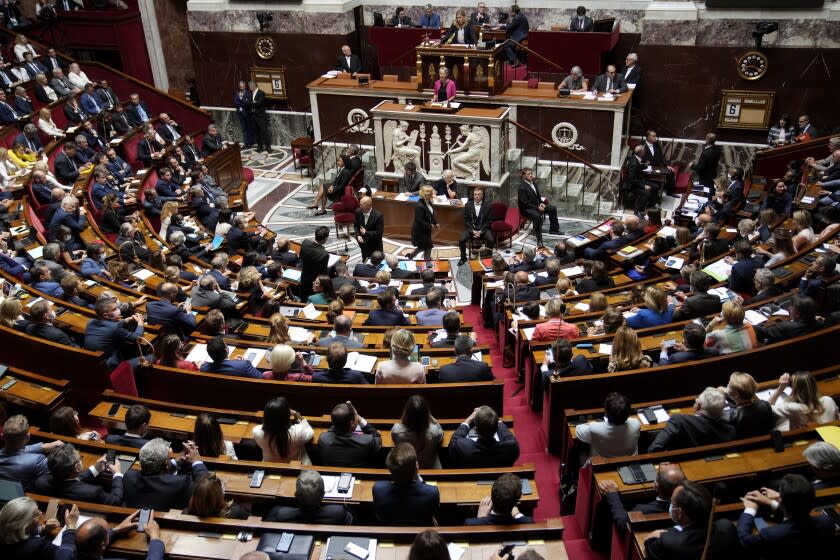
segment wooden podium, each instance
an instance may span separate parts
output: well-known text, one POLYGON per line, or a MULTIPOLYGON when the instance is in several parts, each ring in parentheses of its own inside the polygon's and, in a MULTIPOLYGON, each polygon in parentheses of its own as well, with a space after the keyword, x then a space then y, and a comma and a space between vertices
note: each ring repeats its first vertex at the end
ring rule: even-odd
POLYGON ((458 92, 463 94, 494 95, 500 93, 504 88, 502 77, 502 66, 504 59, 504 47, 500 43, 492 49, 483 49, 472 46, 454 44, 425 46, 421 44, 416 49, 417 91, 433 90, 440 66, 445 66, 449 71, 450 78, 454 80, 458 92))

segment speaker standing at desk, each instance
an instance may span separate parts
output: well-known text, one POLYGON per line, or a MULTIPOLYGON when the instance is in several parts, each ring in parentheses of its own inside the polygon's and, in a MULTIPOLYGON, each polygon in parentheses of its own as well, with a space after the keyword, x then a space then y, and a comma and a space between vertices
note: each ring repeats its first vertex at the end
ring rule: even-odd
POLYGON ((449 70, 442 65, 439 70, 439 80, 435 81, 433 101, 438 102, 448 102, 453 100, 456 95, 456 87, 455 82, 449 79, 449 70))
POLYGON ((454 23, 450 27, 444 34, 441 39, 441 45, 450 44, 476 44, 476 38, 473 32, 473 25, 468 23, 465 10, 462 8, 457 11, 454 23))
POLYGON ((592 18, 586 15, 587 9, 580 5, 576 10, 576 15, 571 18, 569 26, 569 31, 576 32, 592 32, 594 23, 592 18))

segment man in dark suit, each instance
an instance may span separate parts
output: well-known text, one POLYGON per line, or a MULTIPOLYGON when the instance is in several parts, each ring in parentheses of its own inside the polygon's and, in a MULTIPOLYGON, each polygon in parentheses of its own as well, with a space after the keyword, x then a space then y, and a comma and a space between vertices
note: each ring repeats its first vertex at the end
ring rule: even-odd
POLYGON ((111 110, 117 106, 120 102, 118 97, 111 87, 109 87, 107 80, 103 79, 99 81, 99 87, 97 90, 97 96, 101 105, 106 109, 111 110))
POLYGON ((142 315, 137 313, 123 321, 118 302, 114 299, 100 296, 95 305, 96 317, 88 321, 84 337, 84 349, 103 352, 109 368, 114 369, 121 361, 130 360, 134 366, 138 361, 138 339, 144 334, 144 320, 142 315))
POLYGON ((159 287, 160 300, 147 302, 147 322, 151 325, 161 325, 161 332, 176 334, 182 339, 188 339, 190 334, 195 329, 196 321, 188 306, 173 304, 178 295, 178 286, 172 283, 166 282, 159 287))
POLYGON ((478 2, 476 11, 472 12, 470 16, 470 24, 474 26, 475 25, 485 25, 489 24, 491 20, 491 16, 487 11, 486 6, 484 2, 478 2))
POLYGON ((529 272, 535 270, 542 269, 544 266, 544 258, 541 256, 537 256, 536 248, 529 245, 523 248, 522 253, 522 259, 512 266, 511 271, 515 273, 521 271, 529 272))
POLYGON ((653 166, 662 166, 666 164, 661 147, 658 141, 658 137, 655 130, 648 130, 645 139, 642 144, 644 151, 642 160, 653 166))
POLYGON ((361 372, 345 367, 347 360, 347 349, 344 343, 340 341, 334 341, 329 344, 327 351, 327 356, 328 370, 319 370, 313 373, 312 378, 312 382, 317 383, 340 384, 368 384, 361 372))
POLYGON ((121 105, 117 104, 110 114, 111 123, 117 135, 122 135, 127 133, 132 128, 127 118, 124 107, 121 105))
POLYGON ((837 258, 831 253, 818 255, 805 272, 799 283, 799 294, 807 296, 816 299, 821 288, 829 284, 836 275, 836 270, 837 258))
POLYGON ((193 185, 190 190, 191 196, 190 205, 194 212, 196 217, 207 230, 214 231, 217 224, 219 211, 211 206, 206 199, 204 190, 198 185, 193 185))
POLYGON ((297 253, 291 250, 289 238, 284 236, 278 237, 270 256, 273 260, 281 262, 285 266, 297 267, 300 266, 300 259, 297 253))
MULTIPOLYGON (((671 497, 672 518, 677 527, 654 531, 647 536, 644 543, 648 558, 655 560, 662 560, 678 558, 688 558, 697 559, 703 557, 707 542, 708 524, 712 507, 712 497, 706 488, 697 482, 686 481, 676 488, 671 497)), ((736 530, 732 522, 726 519, 714 520, 708 539, 708 557, 720 560, 734 560, 741 557, 741 551, 736 530)))
POLYGON ((554 257, 550 257, 545 260, 545 275, 537 274, 535 281, 535 286, 545 286, 545 289, 554 288, 559 277, 560 271, 560 259, 554 257))
POLYGON ((755 273, 753 280, 755 291, 757 292, 750 300, 750 304, 767 302, 776 298, 783 293, 783 289, 776 285, 774 272, 767 268, 759 268, 755 273))
POLYGON ((492 248, 494 244, 493 234, 491 230, 491 218, 490 214, 491 210, 489 203, 484 203, 484 189, 476 186, 473 190, 473 198, 464 207, 464 229, 459 240, 460 253, 461 255, 458 265, 461 266, 467 262, 467 258, 466 248, 467 242, 476 239, 480 239, 486 247, 492 248))
POLYGON ((411 27, 412 25, 410 18, 406 15, 404 7, 398 7, 395 12, 395 14, 390 21, 390 25, 396 27, 411 27))
POLYGON ((468 336, 459 335, 455 340, 454 347, 456 358, 455 362, 441 367, 439 375, 439 381, 443 383, 458 383, 478 381, 492 381, 494 378, 490 366, 482 361, 472 359, 472 351, 475 344, 473 340, 468 336))
POLYGON ((312 293, 312 285, 314 281, 319 275, 328 273, 329 254, 323 246, 329 236, 329 228, 325 226, 316 227, 314 239, 307 239, 301 244, 300 255, 302 271, 299 288, 301 300, 305 302, 312 293))
POLYGON ((624 246, 627 242, 624 236, 625 227, 623 222, 615 220, 611 225, 610 239, 601 243, 599 247, 588 247, 584 248, 584 257, 591 260, 602 260, 606 259, 610 250, 614 251, 624 246))
POLYGON ((402 311, 396 304, 395 290, 387 289, 377 296, 378 309, 372 309, 364 323, 367 326, 406 326, 410 324, 409 320, 402 311))
POLYGON ((574 32, 592 32, 594 24, 593 19, 585 14, 588 12, 584 6, 579 6, 576 10, 576 15, 571 18, 569 25, 569 31, 574 32))
POLYGON ((745 551, 762 558, 786 559, 796 557, 805 549, 812 558, 828 558, 832 556, 831 550, 834 533, 834 521, 827 515, 811 515, 815 499, 814 488, 804 476, 797 474, 787 474, 781 479, 778 492, 768 488, 752 491, 742 498, 744 509, 738 521, 738 534, 741 545, 745 551), (756 516, 760 507, 765 507, 775 515, 782 515, 781 522, 760 529, 754 533, 756 516))
POLYGON ((19 143, 23 146, 28 148, 36 154, 43 151, 43 146, 39 137, 37 127, 29 123, 23 127, 23 131, 16 136, 14 142, 19 143))
POLYGON ((615 94, 625 93, 628 89, 622 75, 618 74, 614 65, 608 65, 604 74, 598 76, 591 88, 592 92, 615 94))
MULTIPOLYGON (((510 9, 512 17, 508 23, 502 26, 506 31, 506 37, 513 41, 520 42, 528 36, 529 30, 529 22, 525 15, 521 13, 520 7, 515 3, 510 9)), ((521 64, 517 57, 514 44, 508 43, 505 48, 507 58, 513 67, 517 67, 521 64)))
POLYGON ((454 347, 456 341, 460 335, 461 323, 460 316, 457 311, 452 310, 446 312, 442 319, 442 325, 445 332, 445 337, 441 338, 432 339, 430 334, 430 346, 433 348, 450 348, 454 347))
POLYGON ((756 271, 764 266, 764 261, 762 257, 757 255, 753 255, 752 247, 749 241, 742 239, 735 243, 735 249, 737 262, 732 265, 731 272, 728 282, 729 289, 737 293, 752 293, 754 286, 754 279, 756 271))
POLYGON ((60 440, 48 443, 38 443, 27 445, 30 437, 30 427, 27 418, 22 415, 15 415, 6 420, 3 426, 3 438, 4 446, 0 451, 0 479, 13 480, 20 482, 25 492, 31 492, 37 479, 48 473, 48 465, 46 455, 52 453, 55 449, 64 445, 60 440))
POLYGON ((129 97, 129 103, 126 105, 125 110, 126 117, 131 127, 137 127, 151 120, 152 114, 149 110, 145 102, 141 101, 137 93, 132 93, 129 97))
POLYGON ((274 506, 270 512, 264 517, 262 521, 339 525, 350 525, 353 521, 353 515, 343 504, 323 504, 322 502, 325 492, 324 483, 320 474, 313 469, 300 470, 296 483, 295 496, 295 506, 274 506))
POLYGON ((19 122, 25 115, 20 113, 6 101, 6 93, 0 90, 0 122, 7 124, 13 124, 19 122))
POLYGON ((381 249, 370 252, 370 263, 362 262, 358 263, 354 268, 352 276, 364 278, 373 278, 379 270, 383 261, 385 256, 381 249))
POLYGON ((211 360, 201 365, 200 371, 234 376, 261 379, 267 376, 258 370, 253 366, 251 361, 244 359, 228 359, 228 349, 222 336, 217 336, 207 343, 206 351, 211 360))
POLYGON ((714 186, 714 181, 717 175, 719 162, 722 151, 720 147, 715 144, 717 136, 713 133, 708 133, 705 138, 705 144, 697 162, 693 162, 689 163, 689 170, 693 169, 697 175, 700 183, 711 190, 714 186))
POLYGON ((332 420, 332 425, 329 430, 321 434, 317 444, 317 448, 320 459, 318 464, 330 466, 367 468, 372 466, 375 458, 381 447, 381 437, 378 431, 359 415, 355 408, 349 402, 339 404, 334 407, 331 414, 332 420), (357 428, 361 429, 361 433, 356 433, 357 428))
POLYGON ((677 298, 683 302, 681 306, 676 309, 673 314, 673 322, 688 320, 720 312, 722 306, 719 296, 707 293, 715 279, 700 270, 696 270, 691 275, 690 281, 692 286, 693 291, 692 295, 686 296, 680 293, 677 294, 677 298))
POLYGON ((133 469, 126 473, 124 483, 125 502, 128 507, 153 509, 166 512, 171 509, 182 509, 187 506, 192 492, 193 483, 207 475, 208 471, 200 456, 197 446, 191 442, 183 443, 184 453, 179 462, 179 467, 185 469, 191 468, 189 474, 179 474, 173 471, 173 466, 168 455, 171 451, 169 443, 159 437, 145 444, 141 449, 139 455, 141 470, 133 469))
POLYGON ((373 201, 371 197, 367 196, 363 196, 359 202, 359 207, 355 212, 354 233, 361 249, 362 261, 366 260, 374 251, 383 251, 383 246, 382 237, 384 233, 384 217, 382 213, 372 208, 373 201))
POLYGON ((434 486, 428 485, 419 478, 417 453, 410 443, 399 443, 387 454, 386 465, 391 474, 391 481, 380 480, 375 483, 372 491, 373 505, 378 522, 386 525, 409 526, 432 526, 435 522, 435 517, 440 505, 440 497, 438 489, 434 486))
POLYGON ((26 326, 25 332, 31 336, 68 346, 79 347, 66 333, 52 324, 56 316, 51 301, 41 299, 31 306, 29 311, 30 321, 26 326))
POLYGON ((401 193, 417 194, 421 186, 424 184, 425 180, 421 174, 417 172, 416 164, 413 162, 409 162, 405 164, 404 175, 400 179, 398 186, 398 191, 401 193))
POLYGON ((126 428, 125 434, 110 434, 106 437, 105 441, 110 444, 136 448, 140 449, 149 441, 146 437, 149 422, 151 418, 150 410, 144 405, 135 404, 129 407, 125 414, 124 421, 126 428))
POLYGON ((542 229, 544 218, 547 214, 550 221, 550 234, 561 234, 558 221, 556 208, 543 199, 535 182, 533 168, 524 168, 521 172, 522 181, 518 188, 518 205, 521 214, 532 221, 537 244, 542 246, 542 229))
POLYGON ((208 128, 207 134, 205 134, 202 140, 201 155, 202 157, 206 157, 222 149, 226 148, 217 126, 211 124, 208 128))
POLYGON ((639 83, 641 71, 638 65, 638 55, 635 53, 629 53, 625 59, 625 67, 620 72, 620 74, 623 78, 625 83, 635 85, 639 83))
POLYGON ((420 272, 421 286, 411 289, 410 294, 413 295, 425 295, 432 289, 436 287, 436 274, 433 268, 425 268, 420 272))
POLYGON ((519 456, 520 450, 516 439, 504 423, 500 421, 495 411, 487 405, 475 409, 471 415, 458 427, 452 437, 448 449, 454 468, 496 468, 512 466, 519 456), (470 426, 475 424, 475 434, 471 434, 470 426))
POLYGON ((767 343, 773 343, 808 334, 823 327, 823 322, 818 320, 816 316, 816 304, 813 298, 797 294, 791 298, 790 316, 788 320, 777 321, 769 326, 763 323, 755 327, 756 338, 767 343))
POLYGON ((346 348, 362 348, 364 345, 352 336, 352 321, 348 316, 342 315, 337 315, 333 322, 333 329, 335 333, 333 336, 326 336, 318 340, 318 346, 327 347, 336 342, 340 343, 346 348))
MULTIPOLYGON (((631 510, 647 514, 665 513, 669 511, 672 494, 677 487, 683 484, 685 477, 679 465, 665 462, 660 464, 657 472, 657 476, 654 482, 654 489, 657 494, 652 502, 636 504, 631 510)), ((623 533, 626 529, 629 521, 629 517, 620 496, 617 484, 611 480, 603 480, 598 483, 599 489, 609 506, 613 521, 616 528, 623 533)))
POLYGON ((338 56, 336 65, 336 69, 345 72, 350 73, 352 77, 356 77, 356 74, 362 71, 361 62, 358 56, 352 53, 350 46, 345 44, 341 48, 341 55, 338 56))
POLYGON ((264 92, 258 88, 256 82, 249 80, 249 87, 252 97, 249 104, 246 100, 246 105, 249 110, 249 115, 252 120, 253 129, 257 145, 256 151, 263 151, 270 154, 271 148, 271 142, 268 119, 265 106, 266 97, 264 92))
POLYGON ((669 355, 667 347, 663 344, 661 349, 659 365, 664 365, 680 363, 707 358, 713 355, 705 351, 704 345, 706 336, 706 332, 704 328, 696 323, 691 322, 686 324, 683 330, 683 343, 678 343, 672 346, 675 351, 669 355))
POLYGON ((63 69, 66 67, 66 63, 59 58, 54 48, 49 48, 43 60, 48 72, 52 72, 57 69, 63 69))
POLYGON ((99 458, 94 465, 87 469, 83 467, 81 456, 72 444, 68 443, 51 453, 48 459, 49 474, 38 479, 35 484, 36 492, 56 497, 70 501, 80 501, 110 505, 121 505, 123 500, 123 477, 119 460, 110 465, 106 463, 106 455, 99 458), (107 469, 112 473, 111 490, 107 493, 100 485, 95 483, 96 478, 107 469))
POLYGON ((534 519, 523 514, 516 507, 521 497, 522 489, 521 479, 516 475, 511 473, 506 473, 497 478, 492 485, 490 500, 483 499, 478 507, 477 517, 465 519, 465 526, 532 524, 534 519))
POLYGON ((209 272, 216 280, 220 289, 227 291, 231 291, 231 280, 227 275, 229 272, 227 265, 229 261, 229 256, 224 253, 217 253, 211 261, 212 270, 209 272))
POLYGON ((694 405, 695 415, 679 414, 673 415, 663 429, 648 448, 648 453, 719 443, 732 440, 735 436, 735 427, 723 421, 722 416, 725 400, 724 394, 715 388, 707 388, 696 399, 694 405))
MULTIPOLYGON (((86 521, 78 527, 76 538, 76 560, 103 560, 105 551, 109 548, 110 543, 125 534, 137 528, 140 512, 136 511, 129 515, 118 525, 112 528, 103 517, 94 517, 86 521)), ((148 539, 147 551, 145 555, 145 560, 163 560, 165 553, 165 545, 160 536, 160 528, 152 515, 144 527, 144 531, 148 539)))
POLYGON ((531 284, 527 272, 520 271, 514 274, 514 289, 512 293, 509 286, 505 289, 508 298, 518 303, 522 303, 530 301, 536 301, 540 299, 540 292, 539 288, 531 284))
POLYGON ((253 232, 246 232, 245 229, 247 226, 247 216, 239 213, 232 221, 232 225, 226 236, 226 240, 228 244, 228 249, 232 252, 236 252, 247 251, 256 246, 259 240, 259 236, 253 232))

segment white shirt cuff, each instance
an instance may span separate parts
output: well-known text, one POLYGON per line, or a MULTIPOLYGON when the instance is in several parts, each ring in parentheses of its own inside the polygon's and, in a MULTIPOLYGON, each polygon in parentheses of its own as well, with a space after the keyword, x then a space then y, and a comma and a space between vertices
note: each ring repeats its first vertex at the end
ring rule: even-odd
POLYGON ((112 478, 112 479, 116 478, 120 478, 124 476, 123 473, 119 472, 121 473, 113 473, 112 478))
POLYGON ((757 513, 757 509, 750 507, 746 507, 748 508, 745 508, 743 513, 755 517, 757 513))
POLYGON ((92 465, 88 469, 94 477, 96 477, 101 473, 94 467, 96 466, 92 465))
POLYGON ((360 418, 358 425, 360 428, 364 428, 367 424, 367 423, 366 419, 362 418, 360 418))

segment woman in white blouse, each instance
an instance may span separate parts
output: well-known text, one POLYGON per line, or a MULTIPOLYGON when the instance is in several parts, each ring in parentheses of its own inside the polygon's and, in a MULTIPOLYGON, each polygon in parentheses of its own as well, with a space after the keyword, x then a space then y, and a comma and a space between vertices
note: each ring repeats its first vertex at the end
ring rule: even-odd
POLYGON ((16 60, 22 62, 24 59, 24 54, 27 52, 31 52, 33 57, 37 57, 38 55, 34 48, 30 43, 28 39, 23 34, 19 34, 16 36, 14 49, 16 60))
POLYGON ((375 384, 397 384, 406 383, 425 384, 425 370, 422 364, 410 361, 409 357, 415 349, 415 339, 413 333, 404 329, 398 329, 391 338, 391 352, 393 359, 381 362, 378 367, 375 376, 375 384))
POLYGON ((305 447, 314 437, 314 431, 306 419, 296 411, 290 409, 285 397, 276 397, 268 402, 264 408, 263 424, 253 428, 253 438, 262 450, 263 454, 262 460, 270 462, 281 462, 300 461, 304 466, 312 464, 305 447), (294 416, 294 423, 289 419, 294 416))
POLYGON ((69 65, 67 77, 71 83, 82 91, 86 85, 91 82, 83 71, 81 71, 79 64, 74 62, 69 65))
POLYGON ((780 377, 778 386, 771 396, 769 402, 777 419, 776 428, 782 431, 797 429, 812 423, 824 424, 838 419, 838 407, 831 396, 820 396, 816 381, 811 373, 806 371, 800 371, 793 374, 785 373, 780 377), (788 387, 792 388, 789 396, 781 398, 783 393, 788 387))
POLYGON ((38 128, 45 134, 56 140, 64 137, 65 135, 64 131, 57 126, 52 119, 50 109, 44 107, 39 111, 38 128))
POLYGON ((814 243, 816 238, 812 227, 812 218, 810 212, 803 210, 796 210, 792 216, 793 228, 796 233, 793 239, 793 243, 794 249, 798 252, 802 250, 806 247, 814 243))

